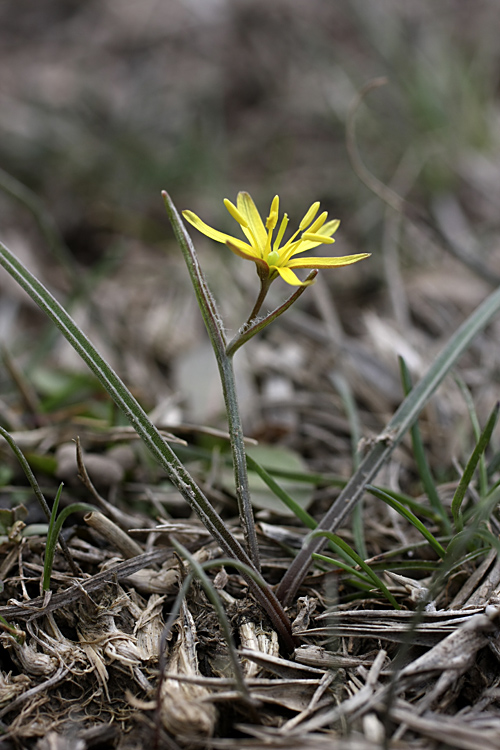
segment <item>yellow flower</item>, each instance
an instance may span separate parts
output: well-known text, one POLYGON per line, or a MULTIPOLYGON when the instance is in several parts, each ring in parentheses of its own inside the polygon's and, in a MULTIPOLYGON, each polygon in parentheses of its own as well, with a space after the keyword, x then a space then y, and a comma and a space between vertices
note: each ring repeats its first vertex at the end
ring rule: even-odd
POLYGON ((289 221, 286 213, 283 217, 273 243, 273 233, 278 223, 279 213, 279 196, 274 197, 265 226, 252 198, 247 192, 239 192, 237 198, 237 206, 225 198, 224 203, 231 216, 239 223, 248 242, 223 233, 210 227, 191 211, 182 211, 184 218, 202 233, 214 240, 226 244, 236 255, 256 263, 259 275, 272 281, 279 274, 289 285, 302 286, 313 282, 304 282, 299 279, 292 269, 302 268, 307 269, 331 268, 351 264, 370 256, 366 253, 340 257, 308 257, 298 258, 297 255, 322 244, 331 244, 335 241, 332 237, 339 225, 339 220, 327 221, 327 211, 323 212, 316 218, 320 206, 320 202, 313 203, 300 223, 297 231, 280 247, 289 221))

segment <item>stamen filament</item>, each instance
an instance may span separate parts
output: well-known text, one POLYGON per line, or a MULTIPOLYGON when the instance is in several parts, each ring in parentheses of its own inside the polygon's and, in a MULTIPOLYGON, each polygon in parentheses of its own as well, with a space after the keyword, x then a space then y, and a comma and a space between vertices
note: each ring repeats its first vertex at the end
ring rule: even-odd
POLYGON ((276 239, 274 243, 273 250, 278 250, 280 244, 282 240, 288 224, 289 220, 288 215, 285 213, 282 220, 276 239))

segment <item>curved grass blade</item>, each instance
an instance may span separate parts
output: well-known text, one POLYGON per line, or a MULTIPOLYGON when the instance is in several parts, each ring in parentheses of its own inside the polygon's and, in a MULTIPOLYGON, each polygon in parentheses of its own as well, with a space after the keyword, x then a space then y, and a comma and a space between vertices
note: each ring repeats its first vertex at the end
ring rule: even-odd
MULTIPOLYGON (((445 532, 450 533, 452 529, 447 513, 439 497, 436 486, 427 459, 419 426, 416 420, 410 430, 414 457, 422 484, 429 500, 431 506, 440 518, 442 527, 445 532)), ((400 368, 401 378, 404 392, 406 397, 410 393, 413 387, 409 370, 403 356, 398 357, 400 368)))
MULTIPOLYGON (((368 584, 373 589, 373 580, 353 567, 340 560, 329 557, 320 553, 314 553, 313 559, 324 562, 339 568, 345 572, 346 572, 364 584, 368 584)), ((329 543, 333 546, 333 542, 329 543)))
POLYGON ((440 543, 417 517, 401 503, 396 500, 387 493, 372 486, 368 485, 366 489, 373 495, 384 502, 395 510, 406 519, 422 534, 429 544, 442 559, 446 556, 446 551, 440 543))
POLYGON ((88 503, 74 503, 64 508, 62 512, 57 517, 57 512, 63 485, 62 483, 58 489, 53 505, 46 542, 43 579, 43 591, 50 591, 50 580, 57 541, 64 522, 72 513, 89 511, 92 512, 98 509, 88 503))
POLYGON ((313 517, 305 510, 277 483, 266 469, 264 469, 257 461, 247 454, 247 462, 248 468, 256 473, 267 485, 270 489, 294 514, 307 528, 314 529, 317 527, 317 523, 313 517))
MULTIPOLYGON (((358 448, 361 438, 361 426, 357 406, 352 391, 348 382, 340 373, 335 373, 329 377, 331 381, 337 390, 342 401, 345 410, 349 425, 353 466, 354 470, 358 468, 360 461, 360 457, 358 448)), ((365 541, 365 537, 363 515, 363 498, 359 502, 355 507, 352 514, 352 531, 356 549, 362 558, 366 559, 368 555, 365 541)))
POLYGON ((401 609, 399 605, 384 583, 372 570, 356 552, 343 540, 338 536, 330 532, 322 530, 318 530, 309 535, 311 537, 324 536, 336 546, 346 555, 350 558, 364 571, 367 576, 374 584, 376 588, 380 589, 395 609, 401 609))
MULTIPOLYGON (((471 422, 476 443, 480 440, 481 429, 475 407, 470 390, 462 377, 455 373, 455 380, 464 398, 471 422)), ((479 467, 479 491, 481 496, 485 495, 488 491, 488 472, 484 454, 480 456, 479 467)))
POLYGON ((500 403, 497 402, 478 441, 464 470, 458 486, 455 492, 452 502, 451 507, 456 529, 459 531, 463 528, 463 520, 461 510, 462 503, 479 461, 490 441, 492 433, 497 422, 500 408, 500 403))
MULTIPOLYGON (((319 524, 319 528, 329 531, 337 529, 356 504, 363 493, 366 485, 372 480, 411 426, 424 406, 453 366, 470 345, 474 338, 500 310, 500 288, 492 293, 464 322, 450 339, 424 376, 416 385, 404 400, 350 480, 319 524)), ((280 582, 276 593, 283 604, 288 604, 294 600, 297 591, 310 565, 312 552, 319 552, 325 543, 323 539, 315 539, 303 547, 280 582)))

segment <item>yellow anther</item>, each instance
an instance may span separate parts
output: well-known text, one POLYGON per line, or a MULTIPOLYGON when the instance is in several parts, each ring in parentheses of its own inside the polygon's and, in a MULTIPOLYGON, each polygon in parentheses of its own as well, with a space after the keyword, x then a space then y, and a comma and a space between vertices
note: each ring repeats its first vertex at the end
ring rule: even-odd
POLYGON ((248 221, 246 219, 243 215, 233 203, 228 199, 224 199, 224 204, 226 208, 233 218, 242 226, 246 228, 249 227, 248 221))
POLYGON ((266 222, 266 229, 273 231, 278 221, 279 213, 279 197, 277 194, 273 199, 270 210, 269 215, 266 222))
POLYGON ((299 226, 300 231, 304 231, 311 223, 319 210, 320 201, 313 203, 302 220, 299 226))
POLYGON ((332 244, 336 241, 334 239, 325 235, 320 234, 316 234, 309 232, 304 232, 301 237, 302 240, 320 243, 323 244, 332 244))
POLYGON ((310 227, 308 231, 308 232, 313 234, 317 232, 323 226, 326 221, 328 214, 325 210, 314 222, 310 227))

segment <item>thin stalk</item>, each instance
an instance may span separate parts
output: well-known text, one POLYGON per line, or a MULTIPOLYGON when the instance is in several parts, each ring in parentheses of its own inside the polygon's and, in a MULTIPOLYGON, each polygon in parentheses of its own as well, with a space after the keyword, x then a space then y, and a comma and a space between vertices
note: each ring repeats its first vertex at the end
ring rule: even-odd
MULTIPOLYGON (((474 338, 500 310, 500 289, 497 289, 464 321, 432 364, 428 371, 404 400, 375 443, 345 487, 318 525, 318 530, 335 531, 361 498, 367 484, 371 482, 413 423, 426 403, 451 369, 470 345, 474 338)), ((286 605, 293 601, 296 593, 311 563, 311 554, 321 550, 325 542, 320 538, 307 543, 300 551, 285 574, 276 591, 278 598, 286 605)))
MULTIPOLYGON (((263 318, 253 323, 251 323, 255 316, 254 312, 257 306, 257 302, 245 325, 241 328, 241 332, 237 334, 227 345, 226 352, 228 356, 233 356, 238 349, 282 314, 293 304, 296 302, 308 286, 301 286, 281 305, 263 318)), ((317 270, 312 270, 306 278, 308 282, 314 280, 318 272, 317 270)))
MULTIPOLYGON (((464 380, 459 375, 455 375, 455 380, 464 398, 471 422, 476 443, 480 440, 481 430, 471 393, 464 380)), ((488 491, 488 473, 484 454, 482 454, 480 458, 479 467, 479 480, 480 496, 482 497, 486 495, 488 491)))
POLYGON ((243 326, 243 330, 247 329, 258 315, 269 290, 271 284, 271 280, 269 275, 260 275, 261 288, 259 294, 252 310, 246 322, 243 326))
MULTIPOLYGON (((183 254, 218 365, 227 414, 235 480, 235 491, 248 554, 257 570, 260 570, 260 557, 251 502, 246 463, 246 456, 232 360, 226 352, 226 344, 223 326, 215 301, 207 284, 198 260, 195 249, 188 233, 169 195, 163 190, 165 206, 176 237, 183 254)), ((261 290, 262 302, 267 290, 263 281, 261 290)))

